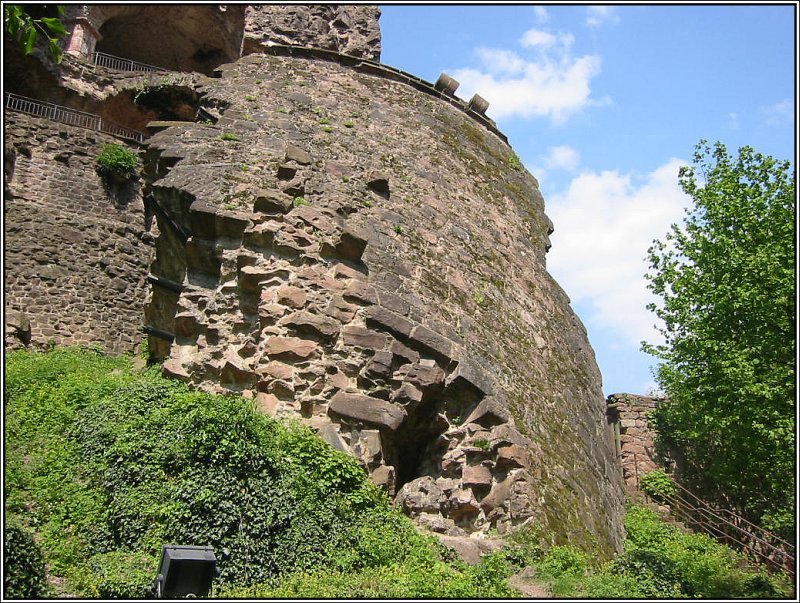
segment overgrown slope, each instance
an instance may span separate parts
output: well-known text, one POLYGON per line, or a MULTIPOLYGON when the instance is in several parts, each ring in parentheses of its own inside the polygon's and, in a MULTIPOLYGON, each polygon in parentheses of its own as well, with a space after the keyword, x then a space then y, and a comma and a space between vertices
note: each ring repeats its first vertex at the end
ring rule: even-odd
MULTIPOLYGON (((409 573, 420 572, 417 586, 432 596, 507 596, 512 593, 501 577, 487 582, 441 562, 436 540, 418 534, 409 520, 393 509, 381 491, 371 484, 355 460, 334 450, 302 426, 277 422, 258 413, 251 402, 236 396, 221 397, 190 391, 185 385, 163 379, 154 369, 141 374, 130 370, 130 359, 105 357, 89 350, 55 350, 45 354, 16 352, 7 356, 6 455, 6 511, 36 537, 59 595, 145 597, 153 581, 161 546, 168 543, 213 545, 222 571, 218 583, 232 589, 282 577, 298 571, 324 568, 346 572, 409 564, 409 573)), ((48 594, 41 590, 27 591, 24 575, 12 596, 48 594)))
POLYGON ((533 524, 512 535, 508 547, 484 558, 477 566, 467 566, 431 537, 420 534, 410 520, 394 509, 352 457, 336 451, 301 425, 280 423, 257 412, 252 402, 237 396, 210 396, 161 377, 156 367, 144 372, 131 369, 131 358, 110 358, 92 350, 58 349, 46 353, 14 352, 6 356, 5 596, 12 599, 57 596, 148 598, 163 543, 213 545, 222 571, 213 595, 244 598, 265 597, 491 598, 520 596, 505 580, 513 573, 532 565, 537 582, 547 582, 554 596, 603 598, 710 597, 781 597, 787 588, 763 573, 741 568, 741 557, 705 536, 682 533, 639 506, 629 509, 624 554, 603 565, 574 546, 556 546, 545 552, 539 548, 541 526, 533 524))

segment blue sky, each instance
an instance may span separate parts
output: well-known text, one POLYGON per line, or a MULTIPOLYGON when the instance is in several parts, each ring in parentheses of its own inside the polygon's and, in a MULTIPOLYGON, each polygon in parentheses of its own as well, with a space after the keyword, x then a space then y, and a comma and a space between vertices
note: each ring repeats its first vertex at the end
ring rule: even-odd
POLYGON ((381 5, 382 62, 434 82, 443 70, 462 83, 456 94, 468 100, 476 92, 492 103, 488 111, 531 173, 539 180, 548 214, 556 225, 547 267, 572 299, 572 305, 585 324, 603 376, 605 392, 645 393, 654 386, 651 369, 656 360, 639 351, 640 341, 659 343, 655 316, 644 308, 651 299, 644 279, 646 250, 654 238, 663 238, 672 222, 680 222, 689 200, 679 191, 677 169, 688 164, 698 140, 722 141, 733 154, 743 144, 780 159, 795 159, 795 5, 532 5, 381 5))

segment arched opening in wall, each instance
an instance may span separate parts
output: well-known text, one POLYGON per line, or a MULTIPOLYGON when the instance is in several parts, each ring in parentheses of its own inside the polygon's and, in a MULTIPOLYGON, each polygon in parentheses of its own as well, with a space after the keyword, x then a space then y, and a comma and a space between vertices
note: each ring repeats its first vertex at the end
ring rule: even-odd
POLYGON ((397 492, 407 483, 423 476, 440 477, 457 477, 447 475, 448 469, 442 465, 443 456, 450 449, 451 439, 444 434, 454 428, 459 428, 465 420, 478 405, 483 397, 482 393, 463 382, 451 384, 445 388, 428 392, 418 404, 406 406, 408 416, 393 435, 390 447, 390 458, 395 467, 397 492))
POLYGON ((147 134, 147 125, 153 121, 198 121, 203 114, 200 108, 201 95, 187 86, 175 86, 163 84, 156 84, 122 92, 103 101, 98 111, 103 119, 133 130, 147 134))
POLYGON ((174 71, 210 73, 219 65, 238 59, 244 27, 244 6, 234 5, 225 6, 209 5, 175 5, 159 4, 111 9, 99 29, 102 38, 95 47, 96 51, 174 71))

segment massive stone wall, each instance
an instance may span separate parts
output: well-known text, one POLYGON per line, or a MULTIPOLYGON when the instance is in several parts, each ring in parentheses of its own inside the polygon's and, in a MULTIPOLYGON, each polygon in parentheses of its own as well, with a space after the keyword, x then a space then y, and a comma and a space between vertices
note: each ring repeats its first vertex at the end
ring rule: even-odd
MULTIPOLYGON (((165 107, 134 105, 131 89, 147 85, 175 101, 191 101, 179 119, 194 119, 194 102, 202 106, 202 123, 182 123, 154 135, 146 145, 143 183, 122 196, 108 193, 94 170, 94 158, 108 136, 17 115, 6 115, 6 301, 18 341, 101 344, 108 351, 127 351, 137 340, 144 321, 154 357, 165 360, 164 372, 207 390, 241 392, 269 414, 303 419, 334 446, 352 453, 412 517, 438 533, 483 536, 528 522, 540 526, 543 537, 611 554, 622 546, 622 483, 608 431, 598 369, 584 329, 544 265, 551 227, 535 179, 526 172, 493 124, 415 78, 352 58, 378 56, 377 9, 370 7, 273 7, 281 15, 251 28, 264 13, 247 7, 243 37, 245 58, 219 69, 220 80, 199 75, 115 76, 75 56, 35 80, 66 102, 137 126, 165 107), (352 56, 275 50, 281 41, 347 52, 352 56), (158 219, 154 255, 142 198, 158 219), (150 258, 152 278, 144 313, 140 306, 150 258)), ((111 7, 96 24, 135 25, 139 12, 111 7)), ((91 34, 90 6, 73 23, 91 34)))
POLYGON ((639 477, 659 467, 655 459, 655 434, 649 425, 649 416, 663 399, 624 393, 618 393, 607 397, 608 416, 615 442, 616 453, 621 465, 627 493, 633 497, 642 496, 638 489, 639 477))
POLYGON ((104 144, 121 142, 111 136, 18 113, 5 111, 5 165, 4 234, 6 337, 6 349, 29 343, 37 348, 48 345, 97 344, 105 351, 119 353, 133 350, 144 339, 141 329, 147 269, 152 249, 152 235, 146 231, 141 188, 137 183, 107 187, 95 170, 96 158, 104 144))
POLYGON ((612 552, 621 547, 622 483, 610 443, 599 373, 583 328, 563 292, 544 269, 550 226, 535 179, 524 170, 508 145, 482 122, 432 94, 362 71, 354 62, 253 55, 221 68, 221 79, 208 79, 197 91, 223 114, 215 125, 183 124, 152 136, 145 160, 160 229, 152 271, 160 280, 152 286, 146 317, 153 352, 165 360, 165 373, 213 391, 234 390, 254 399, 267 414, 305 419, 336 447, 352 452, 413 517, 434 530, 451 534, 484 534, 533 521, 555 540, 612 552))

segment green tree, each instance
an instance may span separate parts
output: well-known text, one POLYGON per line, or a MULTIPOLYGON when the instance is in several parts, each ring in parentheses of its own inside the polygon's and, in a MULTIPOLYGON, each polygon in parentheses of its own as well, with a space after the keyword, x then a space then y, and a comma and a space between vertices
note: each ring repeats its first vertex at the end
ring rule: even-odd
MULTIPOLYGON (((48 42, 49 51, 58 64, 63 58, 63 51, 58 42, 60 38, 66 36, 67 32, 65 27, 60 18, 44 16, 36 18, 31 14, 30 9, 22 5, 6 4, 4 8, 4 22, 6 31, 19 43, 20 47, 26 55, 31 53, 36 46, 38 38, 41 34, 48 42)), ((56 9, 59 17, 63 16, 65 11, 64 6, 58 5, 56 9)), ((37 8, 47 9, 47 5, 37 8)))
POLYGON ((694 199, 681 226, 673 224, 664 241, 657 240, 649 250, 649 287, 662 301, 648 306, 663 322, 664 345, 643 345, 643 349, 663 360, 654 375, 668 397, 655 414, 659 444, 675 452, 681 481, 718 503, 732 507, 763 526, 786 535, 793 531, 795 354, 794 329, 795 314, 794 231, 795 186, 789 163, 765 156, 745 146, 734 159, 724 145, 701 141, 696 147, 693 167, 680 168, 680 188, 694 199))

